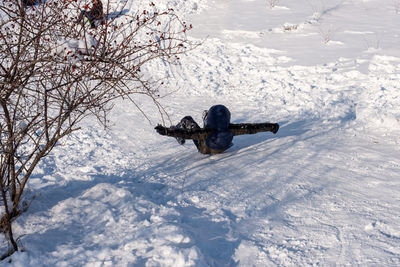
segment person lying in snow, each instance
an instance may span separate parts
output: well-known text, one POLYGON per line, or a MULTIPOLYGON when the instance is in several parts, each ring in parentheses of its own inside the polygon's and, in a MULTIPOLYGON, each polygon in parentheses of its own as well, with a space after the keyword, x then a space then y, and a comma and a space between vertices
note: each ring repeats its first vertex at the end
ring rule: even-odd
POLYGON ((203 113, 204 128, 202 128, 195 122, 191 116, 185 116, 177 125, 168 128, 158 124, 154 129, 161 135, 175 137, 179 144, 183 145, 185 143, 185 139, 192 139, 199 152, 203 154, 214 154, 223 152, 232 146, 232 140, 234 136, 248 134, 254 134, 260 132, 265 132, 269 131, 275 134, 279 131, 279 125, 276 123, 251 123, 231 124, 230 119, 231 115, 229 109, 222 105, 215 105, 203 113))
POLYGON ((90 23, 91 27, 91 28, 95 28, 96 26, 95 22, 102 19, 104 15, 103 12, 103 6, 101 0, 92 0, 92 7, 89 11, 85 10, 82 10, 80 16, 79 16, 77 21, 80 22, 82 21, 84 17, 87 17, 90 23))

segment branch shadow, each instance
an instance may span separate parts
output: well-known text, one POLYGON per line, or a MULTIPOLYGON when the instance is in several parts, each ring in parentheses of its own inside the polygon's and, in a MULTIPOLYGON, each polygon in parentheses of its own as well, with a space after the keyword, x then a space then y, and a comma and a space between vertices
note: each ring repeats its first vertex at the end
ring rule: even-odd
POLYGON ((128 9, 124 9, 121 11, 109 12, 111 13, 107 14, 106 18, 107 20, 111 19, 115 19, 126 14, 129 10, 128 9))
MULTIPOLYGON (((233 183, 240 182, 253 167, 248 160, 236 161, 241 166, 232 166, 231 158, 259 154, 254 157, 254 166, 261 164, 274 154, 284 151, 297 142, 312 138, 310 122, 305 120, 294 122, 281 122, 281 128, 277 135, 265 133, 238 138, 235 142, 235 146, 223 154, 208 156, 199 154, 193 144, 181 153, 156 159, 147 167, 126 170, 122 176, 110 175, 95 175, 91 181, 70 181, 66 186, 50 185, 40 189, 41 194, 26 214, 45 214, 58 204, 70 198, 79 198, 87 191, 100 184, 104 184, 127 190, 137 199, 142 199, 157 206, 172 208, 175 212, 162 215, 167 223, 174 225, 183 231, 190 239, 189 243, 170 242, 170 246, 178 248, 196 247, 202 255, 202 259, 210 266, 236 266, 241 263, 234 260, 235 253, 243 240, 248 240, 265 217, 272 218, 278 223, 291 227, 284 212, 285 208, 304 198, 310 198, 322 189, 312 187, 299 190, 289 191, 283 196, 280 191, 283 185, 296 185, 296 173, 286 177, 279 174, 269 178, 270 173, 266 169, 264 174, 267 178, 264 184, 255 194, 269 194, 271 200, 264 203, 260 203, 256 210, 245 210, 248 218, 244 220, 238 220, 230 206, 225 206, 220 203, 216 208, 220 208, 222 214, 216 215, 205 208, 197 202, 193 202, 189 195, 200 196, 202 192, 218 194, 222 192, 209 192, 211 185, 223 187, 229 179, 233 183), (289 140, 286 142, 275 143, 281 139, 289 140), (248 229, 246 233, 242 232, 244 228, 248 229), (266 152, 266 147, 272 147, 266 152)), ((87 232, 79 229, 79 225, 69 222, 62 226, 30 234, 26 239, 30 242, 43 245, 34 249, 47 253, 66 246, 80 247, 69 254, 64 255, 66 262, 75 262, 77 254, 86 251, 97 251, 102 248, 102 244, 86 243, 82 244, 87 232)), ((250 197, 255 186, 250 182, 241 184, 241 196, 232 196, 233 200, 240 197, 245 201, 255 201, 250 197)), ((141 210, 137 210, 137 222, 151 222, 151 216, 154 212, 150 206, 144 206, 141 210)), ((136 263, 146 264, 149 259, 140 256, 136 263)), ((122 211, 116 211, 115 217, 122 216, 122 211)), ((108 203, 109 211, 113 208, 112 204, 108 203)), ((217 199, 225 196, 215 195, 217 199)), ((261 241, 250 240, 256 244, 261 241)), ((300 171, 305 166, 298 166, 300 171)), ((318 152, 311 156, 316 157, 318 152)), ((256 205, 251 203, 250 208, 256 205)), ((106 230, 106 225, 101 226, 106 230)))
MULTIPOLYGON (((218 199, 232 198, 233 203, 238 198, 242 198, 243 202, 257 202, 247 206, 255 210, 246 210, 247 219, 237 220, 230 207, 222 207, 224 219, 230 223, 224 226, 231 230, 231 238, 225 237, 226 253, 231 255, 223 257, 230 259, 235 256, 236 250, 243 240, 248 240, 262 248, 270 241, 252 239, 253 234, 267 220, 285 229, 295 229, 299 227, 285 211, 295 204, 305 200, 311 200, 322 192, 326 186, 333 186, 330 179, 322 180, 316 184, 312 182, 315 177, 312 171, 315 167, 313 164, 320 161, 321 149, 314 150, 307 149, 307 155, 302 155, 301 149, 295 150, 299 153, 294 159, 299 159, 298 164, 292 166, 292 170, 280 170, 278 166, 268 165, 275 163, 274 154, 286 155, 295 146, 301 148, 304 143, 316 137, 325 136, 330 136, 329 131, 337 130, 335 125, 320 126, 317 121, 301 120, 293 122, 284 121, 280 122, 281 128, 277 134, 267 133, 235 137, 234 146, 222 154, 212 155, 203 155, 198 153, 194 145, 190 144, 189 149, 182 149, 182 152, 172 154, 155 163, 152 168, 146 171, 146 175, 172 177, 178 181, 182 180, 182 188, 190 195, 196 194, 209 196, 218 199), (219 193, 223 191, 209 192, 214 188, 235 188, 235 184, 240 184, 240 192, 226 192, 230 196, 222 195, 210 195, 219 193), (254 177, 254 171, 259 173, 262 178, 251 181, 245 181, 249 173, 254 177), (258 203, 254 197, 258 195, 266 201, 258 203), (259 187, 254 186, 254 182, 262 182, 259 187), (241 162, 240 157, 246 157, 241 162), (247 229, 245 234, 242 229, 247 229), (314 130, 317 124, 318 130, 314 130), (266 169, 260 170, 260 166, 266 169)), ((196 219, 200 212, 195 202, 186 209, 182 208, 181 213, 183 217, 188 217, 185 227, 203 248, 203 254, 214 260, 216 256, 208 249, 218 244, 208 243, 198 235, 206 233, 206 228, 201 228, 196 222, 202 222, 202 218, 196 219)), ((330 168, 326 172, 317 174, 329 176, 330 168)), ((208 221, 213 221, 212 215, 204 214, 209 217, 208 221)), ((205 235, 209 241, 213 231, 210 231, 210 236, 205 235)), ((323 141, 319 146, 325 146, 323 141)), ((185 200, 190 202, 190 197, 185 200)))
MULTIPOLYGON (((154 227, 151 218, 154 214, 153 205, 163 207, 167 206, 174 209, 175 213, 161 215, 165 220, 167 224, 174 225, 190 238, 190 243, 169 241, 168 246, 178 249, 196 247, 201 254, 201 259, 206 262, 208 266, 234 266, 238 264, 231 258, 240 242, 236 240, 231 240, 228 236, 230 231, 227 222, 214 220, 204 208, 200 208, 188 201, 183 204, 178 200, 180 188, 168 185, 163 182, 162 174, 151 173, 151 177, 144 172, 137 173, 132 170, 122 177, 118 176, 96 175, 92 181, 70 181, 66 186, 50 185, 39 189, 40 193, 29 210, 18 220, 21 225, 29 224, 30 216, 38 216, 42 219, 53 221, 51 225, 45 228, 24 236, 22 242, 29 245, 26 251, 33 250, 41 255, 47 255, 46 258, 50 263, 55 260, 62 260, 73 265, 86 260, 81 257, 83 252, 92 255, 90 260, 95 262, 99 251, 106 249, 103 244, 91 242, 92 238, 102 232, 107 233, 110 226, 100 220, 95 224, 95 228, 90 228, 91 224, 86 225, 83 216, 87 216, 87 210, 96 210, 96 206, 89 202, 81 206, 88 192, 92 191, 97 186, 102 184, 120 188, 129 191, 135 201, 139 199, 154 204, 134 209, 138 226, 144 223, 151 224, 146 228, 157 227, 158 222, 154 222, 154 227), (76 210, 72 213, 81 215, 65 221, 56 218, 52 220, 53 209, 65 209, 71 213, 71 202, 74 198, 78 200, 76 210), (169 203, 175 203, 171 207, 169 203), (155 180, 160 182, 150 181, 155 180)), ((113 203, 104 203, 107 211, 113 211, 115 222, 126 216, 123 211, 117 210, 113 203)), ((139 255, 134 264, 145 264, 151 259, 139 255)), ((115 250, 135 240, 127 239, 109 249, 115 250)), ((125 232, 129 235, 133 230, 126 228, 125 232)), ((151 239, 152 230, 148 230, 150 235, 145 239, 151 239)), ((147 251, 154 249, 150 243, 147 251)), ((138 234, 130 234, 134 236, 138 234)))

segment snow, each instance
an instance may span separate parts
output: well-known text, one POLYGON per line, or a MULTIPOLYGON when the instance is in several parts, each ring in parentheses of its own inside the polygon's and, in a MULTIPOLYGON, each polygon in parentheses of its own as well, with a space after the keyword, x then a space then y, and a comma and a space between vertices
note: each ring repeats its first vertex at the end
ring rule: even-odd
MULTIPOLYGON (((11 263, 1 261, 0 265, 23 266, 340 266, 400 266, 400 256, 400 51, 398 47, 400 36, 400 15, 393 0, 351 0, 333 1, 315 0, 281 1, 272 9, 265 0, 157 0, 158 8, 171 7, 195 27, 188 35, 195 41, 203 41, 201 46, 187 53, 179 67, 155 63, 151 70, 154 75, 169 76, 166 91, 174 90, 161 100, 174 124, 187 114, 200 123, 202 111, 215 104, 224 104, 231 110, 233 122, 277 122, 282 126, 276 135, 269 133, 235 137, 234 146, 222 154, 208 156, 199 154, 191 142, 181 147, 174 139, 158 135, 153 128, 161 120, 150 100, 140 97, 135 98, 150 120, 150 124, 130 102, 119 101, 111 115, 112 129, 106 130, 91 120, 86 121, 79 133, 64 140, 39 166, 29 183, 30 194, 38 194, 30 207, 14 224, 15 234, 25 251, 13 254, 11 263)), ((129 1, 128 7, 133 10, 149 1, 129 1)))

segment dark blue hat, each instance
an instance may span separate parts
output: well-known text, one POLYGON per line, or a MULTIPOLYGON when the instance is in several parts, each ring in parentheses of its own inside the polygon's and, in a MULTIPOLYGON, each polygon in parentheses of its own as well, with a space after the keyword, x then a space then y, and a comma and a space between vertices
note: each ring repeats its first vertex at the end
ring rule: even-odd
POLYGON ((205 119, 205 127, 214 129, 219 130, 223 130, 228 129, 230 122, 231 115, 229 110, 223 105, 213 105, 209 110, 205 119))

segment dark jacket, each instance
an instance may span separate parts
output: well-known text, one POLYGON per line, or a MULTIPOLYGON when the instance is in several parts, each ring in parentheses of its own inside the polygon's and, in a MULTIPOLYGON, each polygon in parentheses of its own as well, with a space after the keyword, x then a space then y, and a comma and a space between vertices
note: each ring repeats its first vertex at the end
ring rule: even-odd
POLYGON ((211 107, 204 119, 204 128, 194 129, 178 129, 174 127, 169 128, 158 125, 155 129, 159 134, 169 136, 195 140, 199 142, 198 148, 200 153, 207 154, 211 154, 220 153, 229 148, 232 144, 233 136, 248 134, 252 134, 269 131, 276 133, 279 129, 279 125, 276 123, 254 123, 232 124, 230 122, 230 112, 224 105, 217 105, 212 107, 211 107))
POLYGON ((103 16, 103 6, 101 0, 99 0, 94 4, 93 3, 92 7, 88 13, 91 17, 92 19, 96 20, 100 20, 103 16))

